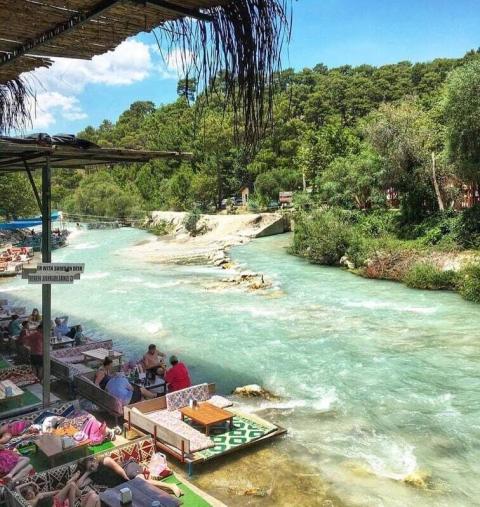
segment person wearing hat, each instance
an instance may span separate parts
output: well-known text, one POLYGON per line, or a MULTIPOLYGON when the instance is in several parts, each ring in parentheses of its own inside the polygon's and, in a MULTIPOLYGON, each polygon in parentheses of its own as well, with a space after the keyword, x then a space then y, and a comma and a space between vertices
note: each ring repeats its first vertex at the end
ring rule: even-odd
POLYGON ((174 355, 172 355, 169 361, 171 365, 171 369, 170 367, 165 374, 165 381, 168 386, 168 392, 176 391, 187 388, 191 386, 191 381, 190 376, 188 370, 186 366, 183 362, 179 362, 177 357, 174 355))

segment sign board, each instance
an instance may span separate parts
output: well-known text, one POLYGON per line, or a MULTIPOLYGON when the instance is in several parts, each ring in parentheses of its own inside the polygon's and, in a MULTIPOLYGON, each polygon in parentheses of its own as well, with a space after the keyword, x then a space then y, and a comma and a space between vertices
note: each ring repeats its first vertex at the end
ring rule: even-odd
POLYGON ((80 274, 84 272, 85 263, 39 263, 36 268, 36 272, 55 273, 62 272, 74 274, 78 273, 80 274))
POLYGON ((73 284, 75 277, 74 275, 66 274, 53 274, 43 273, 41 274, 29 274, 27 278, 29 284, 73 284))
POLYGON ((85 263, 40 263, 35 267, 24 267, 22 271, 22 278, 27 279, 29 284, 72 284, 75 280, 79 280, 81 275, 84 271, 85 263))

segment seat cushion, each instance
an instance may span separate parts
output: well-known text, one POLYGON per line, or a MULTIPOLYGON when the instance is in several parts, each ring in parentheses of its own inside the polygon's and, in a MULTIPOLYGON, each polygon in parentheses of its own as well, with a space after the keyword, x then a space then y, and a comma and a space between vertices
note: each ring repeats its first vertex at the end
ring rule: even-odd
POLYGON ((211 439, 186 423, 175 417, 167 410, 162 410, 160 411, 152 412, 145 416, 157 424, 175 433, 189 442, 190 452, 194 452, 209 448, 215 445, 211 439))
POLYGON ((209 399, 208 384, 204 383, 204 384, 195 385, 188 388, 173 392, 166 395, 167 410, 172 411, 177 410, 188 405, 191 399, 198 401, 196 402, 206 401, 209 399))
POLYGON ((209 404, 210 403, 215 406, 219 408, 224 408, 229 407, 233 405, 232 401, 222 396, 217 395, 213 395, 212 397, 207 400, 209 404))

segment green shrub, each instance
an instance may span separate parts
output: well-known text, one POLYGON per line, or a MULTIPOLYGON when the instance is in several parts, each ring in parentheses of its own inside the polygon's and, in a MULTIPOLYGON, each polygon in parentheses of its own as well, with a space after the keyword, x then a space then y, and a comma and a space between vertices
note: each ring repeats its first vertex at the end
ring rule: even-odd
POLYGON ((359 229, 362 234, 372 237, 380 237, 386 235, 394 234, 396 230, 396 226, 398 219, 398 212, 390 211, 375 211, 364 215, 359 221, 359 229))
POLYGON ((185 229, 189 232, 191 236, 196 236, 204 233, 206 231, 202 228, 198 228, 198 223, 201 218, 201 211, 197 208, 195 208, 187 214, 183 222, 185 229))
POLYGON ((147 231, 152 233, 158 236, 164 236, 169 234, 173 232, 173 228, 172 224, 166 221, 162 220, 161 220, 154 225, 146 227, 147 231))
POLYGON ((356 229, 352 233, 347 251, 347 255, 350 261, 354 264, 356 268, 362 268, 375 250, 376 246, 376 242, 371 240, 367 238, 356 229))
POLYGON ((293 253, 307 257, 311 262, 329 265, 337 265, 342 257, 346 253, 353 233, 351 225, 339 214, 337 210, 329 209, 315 211, 311 215, 304 213, 298 213, 295 222, 295 231, 294 238, 291 250, 293 253))
POLYGON ((406 274, 403 281, 408 287, 420 289, 435 290, 447 289, 451 290, 455 288, 457 276, 457 272, 450 270, 442 270, 434 264, 425 261, 414 264, 406 274))
POLYGON ((457 289, 464 299, 474 302, 480 303, 480 263, 476 262, 466 266, 458 273, 457 289))
POLYGON ((415 239, 420 241, 425 246, 438 246, 444 249, 455 249, 457 246, 457 237, 459 228, 460 214, 452 210, 435 213, 429 216, 422 221, 413 225, 403 225, 398 231, 400 237, 411 240, 415 239))
POLYGON ((460 216, 457 235, 457 240, 462 247, 469 248, 480 248, 480 205, 475 205, 475 206, 462 212, 460 216))

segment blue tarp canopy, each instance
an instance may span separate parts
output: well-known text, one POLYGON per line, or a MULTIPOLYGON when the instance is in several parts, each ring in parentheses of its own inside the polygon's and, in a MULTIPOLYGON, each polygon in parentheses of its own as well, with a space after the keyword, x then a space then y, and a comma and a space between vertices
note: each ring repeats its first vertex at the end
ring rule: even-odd
MULTIPOLYGON (((19 220, 15 220, 10 222, 0 223, 0 230, 13 230, 29 228, 37 226, 42 224, 42 216, 38 217, 19 220)), ((55 211, 51 215, 51 220, 58 220, 60 216, 59 212, 55 211)))

